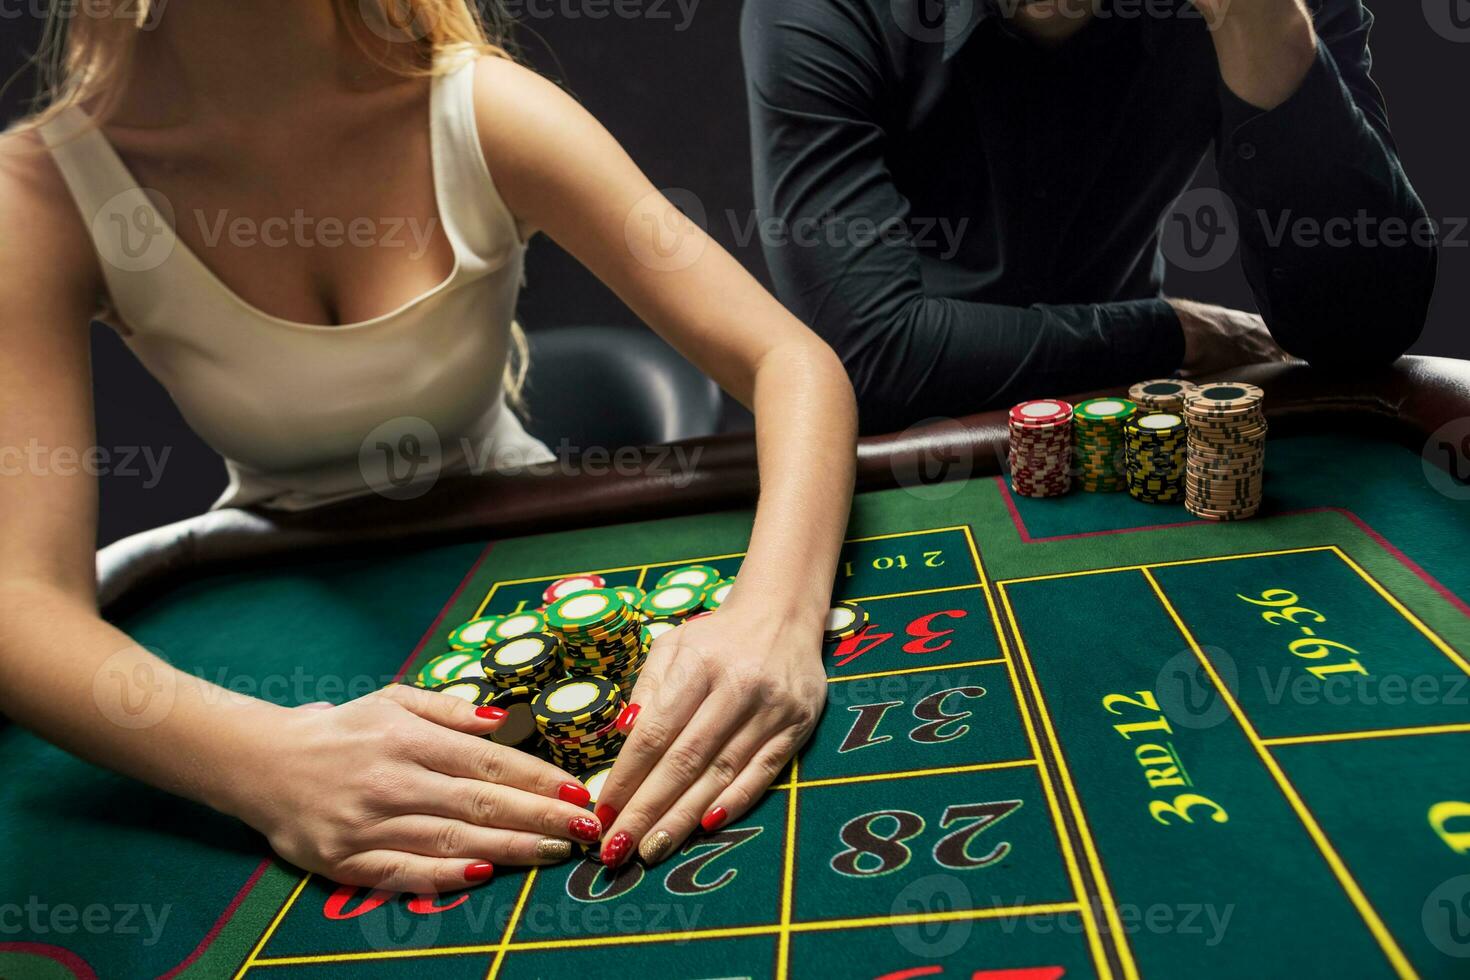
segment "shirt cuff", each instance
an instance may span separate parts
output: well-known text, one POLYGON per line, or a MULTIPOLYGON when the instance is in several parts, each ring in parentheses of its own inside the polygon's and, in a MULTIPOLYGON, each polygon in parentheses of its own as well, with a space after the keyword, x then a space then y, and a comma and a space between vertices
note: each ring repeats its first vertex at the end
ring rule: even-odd
POLYGON ((1105 320, 1103 327, 1112 348, 1113 362, 1127 377, 1170 377, 1180 368, 1184 355, 1184 339, 1180 319, 1171 304, 1163 300, 1141 300, 1105 304, 1099 308, 1105 320))
POLYGON ((1278 171, 1291 160, 1314 155, 1339 143, 1341 133, 1358 131, 1351 118, 1357 110, 1327 46, 1319 40, 1314 60, 1296 92, 1274 109, 1264 110, 1242 100, 1222 81, 1218 82, 1221 116, 1220 144, 1227 164, 1249 168, 1260 167, 1278 171))

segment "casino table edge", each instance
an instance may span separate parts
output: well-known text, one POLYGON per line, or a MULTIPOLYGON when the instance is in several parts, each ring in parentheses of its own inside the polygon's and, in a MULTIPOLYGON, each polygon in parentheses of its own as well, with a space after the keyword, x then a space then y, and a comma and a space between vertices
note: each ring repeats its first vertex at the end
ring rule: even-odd
MULTIPOLYGON (((303 512, 229 509, 215 511, 123 539, 98 552, 98 600, 106 616, 117 617, 178 584, 213 571, 238 571, 268 565, 284 556, 304 560, 378 553, 386 546, 409 547, 517 537, 539 533, 738 508, 754 502, 758 490, 757 461, 753 434, 717 435, 643 450, 643 465, 541 475, 484 475, 443 479, 416 500, 394 500, 371 495, 303 512)), ((1453 420, 1470 417, 1470 360, 1407 356, 1379 370, 1349 374, 1334 373, 1297 362, 1253 365, 1220 373, 1218 379, 1248 381, 1267 390, 1268 418, 1278 435, 1348 425, 1421 451, 1428 436, 1453 420)), ((898 433, 862 438, 858 451, 858 490, 867 491, 929 482, 928 469, 936 463, 968 478, 1000 474, 1008 435, 1005 409, 958 418, 932 419, 898 433)), ((1073 401, 1124 393, 1121 387, 1061 396, 1073 401)), ((1441 468, 1449 462, 1430 457, 1441 468)))

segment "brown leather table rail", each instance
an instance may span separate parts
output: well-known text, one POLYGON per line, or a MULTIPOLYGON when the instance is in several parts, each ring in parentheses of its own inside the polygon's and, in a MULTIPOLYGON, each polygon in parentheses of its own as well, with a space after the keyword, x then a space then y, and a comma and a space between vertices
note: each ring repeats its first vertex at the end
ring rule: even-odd
MULTIPOLYGON (((654 463, 665 451, 645 450, 646 466, 540 476, 483 476, 443 478, 425 495, 405 502, 372 495, 302 513, 230 510, 216 511, 128 538, 98 552, 99 603, 114 614, 181 580, 227 566, 233 571, 282 558, 378 552, 387 544, 418 545, 511 536, 740 507, 753 502, 758 486, 754 437, 742 433, 675 444, 691 467, 678 470, 654 463)), ((1268 414, 1276 431, 1289 433, 1351 422, 1365 431, 1395 439, 1419 451, 1426 436, 1451 420, 1470 417, 1470 362, 1410 356, 1381 371, 1352 377, 1329 375, 1300 364, 1258 365, 1226 372, 1231 379, 1255 382, 1267 391, 1268 414)), ((1000 473, 1006 453, 1006 411, 993 411, 959 419, 935 420, 899 433, 862 439, 859 449, 858 480, 860 491, 1000 473)), ((1120 392, 1116 389, 1076 395, 1074 400, 1120 392)))

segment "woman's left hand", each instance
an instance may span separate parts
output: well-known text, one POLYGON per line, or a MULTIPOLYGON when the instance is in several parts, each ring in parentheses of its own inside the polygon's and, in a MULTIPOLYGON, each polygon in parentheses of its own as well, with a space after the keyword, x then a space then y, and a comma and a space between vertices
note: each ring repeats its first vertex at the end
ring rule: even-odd
POLYGON ((609 867, 621 865, 636 848, 646 865, 656 864, 682 844, 697 826, 711 831, 743 815, 754 805, 810 735, 825 704, 827 683, 821 656, 822 622, 797 622, 764 612, 749 612, 728 603, 717 612, 672 629, 655 641, 619 725, 627 731, 627 740, 599 798, 596 813, 604 828, 601 859, 609 867))

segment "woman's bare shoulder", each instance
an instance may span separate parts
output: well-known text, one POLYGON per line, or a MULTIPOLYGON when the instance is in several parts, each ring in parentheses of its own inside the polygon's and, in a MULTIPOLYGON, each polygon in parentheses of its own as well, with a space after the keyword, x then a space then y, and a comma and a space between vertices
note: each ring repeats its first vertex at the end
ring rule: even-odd
POLYGON ((0 133, 0 227, 16 230, 16 234, 0 235, 0 250, 9 253, 6 264, 13 269, 12 261, 31 266, 41 262, 51 266, 51 278, 59 282, 95 282, 97 267, 88 229, 52 156, 39 133, 32 128, 14 127, 0 133))

